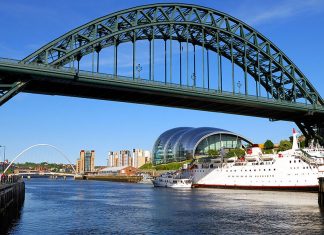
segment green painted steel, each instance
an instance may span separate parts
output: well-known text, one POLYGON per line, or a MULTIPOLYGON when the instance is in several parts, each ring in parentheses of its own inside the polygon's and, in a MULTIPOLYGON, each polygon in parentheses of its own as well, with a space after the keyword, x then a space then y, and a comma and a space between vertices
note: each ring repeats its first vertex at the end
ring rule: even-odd
POLYGON ((256 116, 270 118, 274 120, 287 120, 296 122, 305 135, 312 138, 320 138, 324 125, 324 116, 323 112, 324 100, 297 66, 278 48, 264 36, 243 22, 227 14, 208 8, 195 5, 172 3, 163 3, 137 7, 110 14, 92 21, 65 34, 44 46, 19 62, 0 61, 0 105, 6 101, 23 88, 24 92, 67 95, 94 98, 117 100, 122 99, 117 97, 108 97, 103 94, 92 94, 73 90, 74 85, 80 89, 87 85, 93 88, 93 92, 106 91, 108 84, 129 94, 123 101, 171 106, 256 116), (118 44, 132 42, 132 54, 133 74, 131 79, 123 77, 118 75, 118 44), (150 44, 149 61, 149 78, 145 80, 136 78, 136 69, 138 65, 138 78, 142 67, 136 63, 136 44, 137 40, 148 40, 150 44), (185 44, 186 80, 182 77, 182 65, 179 72, 180 84, 175 84, 172 70, 173 50, 172 41, 179 41, 180 65, 182 61, 182 53, 181 44, 185 44), (155 82, 154 73, 154 40, 164 40, 164 83, 155 82), (114 47, 114 75, 100 74, 100 52, 107 47, 114 47), (196 84, 196 46, 202 47, 202 88, 196 84), (209 52, 217 52, 217 78, 210 79, 209 69, 209 52), (80 62, 85 55, 92 54, 92 73, 81 72, 80 62), (194 51, 193 74, 191 75, 192 85, 189 84, 188 65, 188 44, 192 44, 194 51), (234 65, 239 66, 244 74, 244 82, 237 84, 238 92, 235 88, 235 72, 234 65), (136 89, 153 97, 152 90, 159 92, 161 100, 153 100, 146 97, 140 99, 136 92, 129 89, 136 89), (231 77, 227 78, 223 77, 223 57, 231 63, 231 77), (248 75, 254 79, 255 85, 255 96, 249 95, 251 87, 248 81, 248 75), (223 84, 226 79, 231 80, 232 88, 230 92, 225 92, 223 84), (218 83, 218 90, 211 89, 209 82, 213 79, 218 83), (261 98, 261 86, 266 91, 268 99, 261 98), (244 85, 244 90, 241 94, 240 87, 244 85), (97 53, 95 74, 95 53, 97 53), (207 74, 205 74, 205 66, 207 62, 207 74), (67 64, 71 64, 70 69, 66 69, 67 64), (49 85, 58 88, 54 91, 49 85), (186 97, 187 101, 178 98, 186 97), (167 42, 170 46, 167 51, 167 42), (237 104, 238 99, 241 103, 237 104))
POLYGON ((152 34, 157 39, 185 41, 187 35, 190 43, 202 46, 214 51, 229 59, 233 53, 230 45, 234 46, 234 62, 257 80, 260 76, 261 85, 277 99, 293 100, 297 98, 304 97, 309 102, 324 105, 324 101, 305 76, 290 59, 269 40, 254 29, 243 22, 227 14, 212 9, 194 5, 182 4, 163 3, 137 7, 121 11, 99 18, 73 30, 41 48, 20 62, 25 63, 40 63, 62 66, 92 52, 95 47, 102 48, 112 46, 116 39, 118 44, 125 42, 150 39, 152 34), (257 61, 262 61, 257 70, 257 61), (205 35, 201 35, 204 28, 205 35), (173 31, 178 32, 173 35, 173 31))

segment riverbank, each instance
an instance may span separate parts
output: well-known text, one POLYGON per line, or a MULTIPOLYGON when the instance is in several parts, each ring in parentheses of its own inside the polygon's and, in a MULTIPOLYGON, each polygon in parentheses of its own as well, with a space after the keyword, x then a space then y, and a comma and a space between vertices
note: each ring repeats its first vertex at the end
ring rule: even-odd
POLYGON ((83 176, 75 176, 75 180, 90 180, 107 181, 120 182, 137 183, 142 180, 142 176, 123 176, 105 175, 85 175, 83 176))
POLYGON ((9 223, 17 217, 19 217, 20 210, 24 202, 25 196, 25 184, 21 179, 16 182, 14 182, 4 183, 0 184, 0 222, 1 220, 0 227, 0 233, 5 232, 7 229, 9 223))

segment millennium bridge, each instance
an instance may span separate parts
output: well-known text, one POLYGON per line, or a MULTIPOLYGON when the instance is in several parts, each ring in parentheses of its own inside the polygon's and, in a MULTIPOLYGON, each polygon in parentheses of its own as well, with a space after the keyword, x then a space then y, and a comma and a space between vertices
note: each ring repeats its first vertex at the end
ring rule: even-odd
POLYGON ((282 120, 295 122, 308 139, 316 139, 324 143, 324 101, 309 80, 293 62, 275 45, 266 37, 245 23, 225 13, 197 5, 162 3, 142 6, 124 10, 96 19, 65 34, 42 47, 22 60, 0 58, 0 106, 20 92, 79 97, 192 109, 268 118, 272 120, 282 120), (131 74, 122 74, 120 67, 123 62, 118 53, 120 48, 126 44, 130 45, 128 55, 132 69, 131 74), (112 73, 105 73, 102 56, 106 50, 110 51, 109 57, 112 61, 112 73), (141 75, 143 67, 138 61, 138 55, 147 53, 147 71, 145 76, 141 75), (146 43, 145 49, 139 46, 142 41, 146 43), (163 61, 157 65, 157 60, 163 61))

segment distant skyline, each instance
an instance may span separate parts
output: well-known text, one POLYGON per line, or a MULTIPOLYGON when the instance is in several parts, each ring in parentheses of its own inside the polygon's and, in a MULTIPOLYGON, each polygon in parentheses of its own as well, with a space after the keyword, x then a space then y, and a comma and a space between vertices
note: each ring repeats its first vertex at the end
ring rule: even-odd
MULTIPOLYGON (((154 142, 160 134, 168 129, 181 126, 196 127, 201 127, 205 126, 223 128, 240 134, 257 143, 264 143, 267 138, 276 143, 291 136, 292 128, 297 128, 294 123, 281 121, 271 122, 267 119, 173 108, 77 98, 20 93, 0 107, 0 145, 6 145, 6 157, 11 160, 21 151, 34 144, 45 143, 54 145, 61 149, 75 165, 81 149, 96 150, 96 165, 106 165, 108 151, 137 148, 151 150, 154 142)), ((258 1, 254 0, 184 1, 178 0, 178 2, 201 5, 222 11, 247 23, 271 40, 278 47, 297 65, 323 97, 324 93, 323 73, 324 63, 323 55, 324 51, 324 30, 322 26, 324 22, 324 1, 320 0, 274 0, 258 1)), ((136 1, 118 0, 111 0, 90 2, 85 0, 71 1, 57 0, 53 2, 49 1, 34 0, 26 1, 1 1, 0 20, 3 32, 0 39, 0 57, 18 59, 22 59, 42 46, 69 31, 79 26, 97 18, 117 11, 136 6, 155 3, 151 1, 141 0, 136 1)), ((21 162, 30 161, 66 162, 63 157, 51 150, 41 149, 33 151, 20 159, 21 162)), ((112 62, 110 57, 105 57, 105 63, 108 67, 112 62)), ((122 68, 126 74, 131 65, 122 68)), ((3 155, 3 148, 0 148, 0 160, 3 155)), ((145 59, 145 54, 139 57, 145 59)))

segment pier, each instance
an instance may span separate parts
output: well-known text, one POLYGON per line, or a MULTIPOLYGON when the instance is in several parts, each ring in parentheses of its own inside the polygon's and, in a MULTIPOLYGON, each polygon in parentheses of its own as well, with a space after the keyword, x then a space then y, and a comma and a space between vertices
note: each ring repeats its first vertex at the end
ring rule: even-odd
POLYGON ((0 227, 0 231, 13 219, 19 215, 19 212, 24 202, 25 196, 25 185, 20 176, 7 176, 3 175, 1 178, 0 189, 0 222, 1 220, 0 227))

